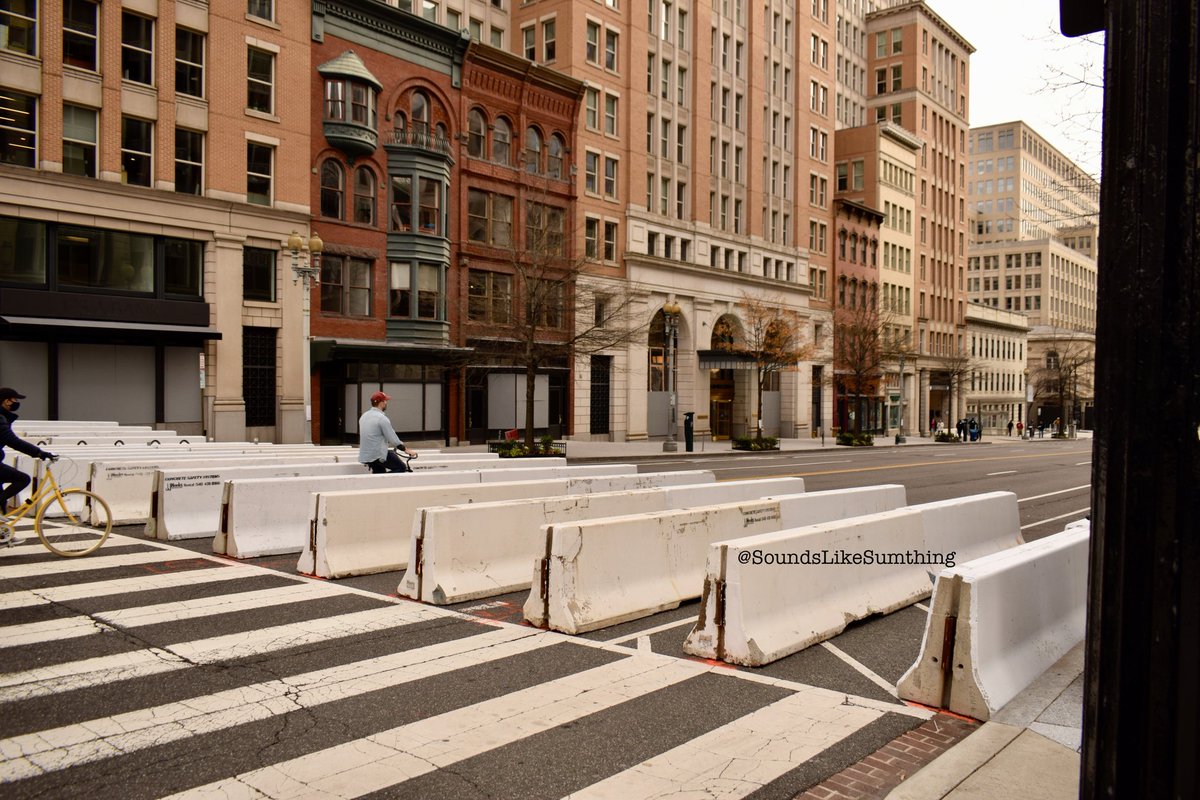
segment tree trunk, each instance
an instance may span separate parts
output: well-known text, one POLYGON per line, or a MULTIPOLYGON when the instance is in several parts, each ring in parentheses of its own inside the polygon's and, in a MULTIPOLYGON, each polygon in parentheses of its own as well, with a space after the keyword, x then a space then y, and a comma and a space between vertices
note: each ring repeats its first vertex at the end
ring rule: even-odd
POLYGON ((761 438, 763 434, 762 429, 762 421, 763 405, 762 407, 764 374, 761 367, 759 365, 757 379, 757 411, 756 415, 757 425, 757 438, 761 438))
POLYGON ((533 453, 534 443, 535 409, 536 368, 532 365, 526 365, 525 406, 525 444, 528 451, 533 453))

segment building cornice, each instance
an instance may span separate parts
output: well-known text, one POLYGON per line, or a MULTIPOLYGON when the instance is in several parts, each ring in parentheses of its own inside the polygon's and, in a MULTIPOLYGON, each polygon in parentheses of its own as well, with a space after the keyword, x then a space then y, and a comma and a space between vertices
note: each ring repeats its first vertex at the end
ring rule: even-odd
POLYGON ((888 17, 901 15, 907 12, 913 12, 922 13, 969 54, 973 53, 977 50, 960 34, 922 0, 916 0, 914 2, 882 9, 867 14, 865 18, 868 23, 877 19, 884 19, 888 17))

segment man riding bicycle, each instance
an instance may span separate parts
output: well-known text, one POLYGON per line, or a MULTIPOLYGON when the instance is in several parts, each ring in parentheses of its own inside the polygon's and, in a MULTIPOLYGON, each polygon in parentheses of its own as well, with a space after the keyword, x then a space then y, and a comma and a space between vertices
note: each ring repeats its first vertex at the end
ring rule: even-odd
POLYGON ((407 472, 411 470, 389 446, 397 448, 411 458, 416 456, 415 452, 409 450, 396 434, 390 421, 385 414, 390 397, 382 391, 377 391, 370 398, 371 408, 364 412, 359 419, 360 450, 359 461, 365 465, 375 474, 387 472, 407 472))
MULTIPOLYGON (((20 408, 20 400, 26 397, 14 389, 4 386, 0 391, 0 515, 8 508, 9 501, 27 487, 31 481, 30 476, 4 463, 4 448, 7 446, 32 457, 43 459, 56 459, 55 455, 21 439, 12 431, 12 425, 18 418, 15 412, 20 408)), ((3 530, 0 534, 0 545, 15 544, 11 531, 3 530)))

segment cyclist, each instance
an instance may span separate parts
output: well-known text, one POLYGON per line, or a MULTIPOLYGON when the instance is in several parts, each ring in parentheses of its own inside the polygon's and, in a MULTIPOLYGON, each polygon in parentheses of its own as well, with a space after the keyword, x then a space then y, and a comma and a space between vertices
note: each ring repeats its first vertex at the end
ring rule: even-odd
POLYGON ((395 432, 390 421, 385 414, 390 397, 382 391, 377 391, 370 398, 371 408, 364 412, 359 419, 360 452, 358 460, 369 468, 373 474, 388 472, 407 472, 411 470, 390 447, 396 447, 412 458, 417 454, 408 449, 395 432))
MULTIPOLYGON (((9 501, 29 485, 31 478, 24 473, 3 463, 4 455, 4 448, 8 446, 29 456, 41 459, 56 459, 55 455, 23 440, 12 431, 12 424, 17 418, 16 412, 25 396, 10 387, 2 387, 0 391, 0 515, 7 509, 9 501)), ((0 534, 0 546, 19 543, 14 539, 11 530, 2 530, 0 534)))

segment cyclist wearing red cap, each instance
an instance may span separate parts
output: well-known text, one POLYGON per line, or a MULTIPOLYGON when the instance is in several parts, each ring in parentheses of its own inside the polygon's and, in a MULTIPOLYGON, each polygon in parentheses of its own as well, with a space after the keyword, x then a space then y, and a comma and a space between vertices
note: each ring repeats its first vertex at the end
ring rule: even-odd
POLYGON ((364 464, 375 474, 387 472, 406 472, 410 469, 391 448, 398 448, 411 457, 415 456, 398 437, 392 427, 392 423, 385 414, 390 397, 382 391, 377 391, 370 398, 371 408, 364 412, 359 419, 358 427, 360 440, 359 462, 364 464))

